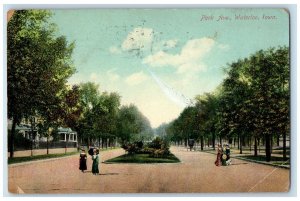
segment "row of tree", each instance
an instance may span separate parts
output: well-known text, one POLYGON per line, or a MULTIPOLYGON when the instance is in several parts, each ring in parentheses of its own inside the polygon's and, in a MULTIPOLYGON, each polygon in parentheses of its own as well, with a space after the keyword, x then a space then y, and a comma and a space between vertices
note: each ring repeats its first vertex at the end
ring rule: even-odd
POLYGON ((85 144, 92 145, 95 141, 104 143, 107 147, 107 141, 112 142, 118 138, 120 143, 124 144, 125 143, 137 140, 150 140, 153 136, 152 129, 149 120, 140 112, 136 106, 132 104, 121 106, 120 101, 120 96, 116 93, 99 92, 99 86, 91 82, 90 82, 79 85, 79 98, 77 102, 81 109, 82 113, 80 117, 73 120, 67 125, 72 128, 75 128, 79 135, 79 137, 85 144))
MULTIPOLYGON (((101 138, 103 142, 108 139, 116 139, 117 136, 123 142, 133 140, 136 138, 148 138, 152 135, 152 131, 149 121, 134 105, 124 106, 120 106, 120 96, 116 93, 99 92, 99 86, 93 83, 85 83, 78 85, 68 86, 67 81, 76 71, 72 61, 72 54, 75 44, 68 42, 64 36, 57 36, 56 26, 48 22, 52 12, 42 10, 16 10, 8 23, 7 30, 7 86, 8 108, 8 118, 12 120, 12 126, 9 143, 10 158, 14 156, 14 140, 17 132, 16 127, 22 120, 27 119, 30 123, 32 132, 37 129, 39 134, 48 138, 53 137, 59 126, 69 127, 77 131, 79 135, 79 140, 90 145, 94 141, 101 138)), ((35 135, 30 137, 35 140, 35 135)))
POLYGON ((239 60, 228 65, 225 70, 227 75, 220 86, 213 92, 197 96, 195 105, 185 108, 178 118, 169 124, 162 126, 159 130, 164 132, 166 137, 175 142, 183 141, 186 142, 188 138, 199 139, 202 150, 205 138, 214 148, 217 138, 222 144, 222 138, 232 143, 232 139, 238 139, 239 143, 240 153, 242 153, 242 145, 246 138, 254 141, 254 155, 257 155, 257 148, 260 141, 264 142, 267 162, 271 160, 271 146, 273 137, 282 137, 283 141, 283 158, 287 159, 286 138, 290 133, 290 109, 289 50, 286 46, 259 51, 247 58, 239 60))

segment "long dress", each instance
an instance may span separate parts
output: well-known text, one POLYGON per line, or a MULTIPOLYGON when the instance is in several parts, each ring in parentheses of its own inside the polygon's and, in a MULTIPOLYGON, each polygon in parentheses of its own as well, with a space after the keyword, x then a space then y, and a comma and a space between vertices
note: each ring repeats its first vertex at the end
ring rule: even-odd
POLYGON ((216 167, 217 166, 220 166, 221 164, 221 158, 223 154, 222 153, 222 149, 220 148, 218 148, 217 158, 215 162, 216 167))
POLYGON ((87 170, 87 164, 86 163, 87 157, 85 153, 81 153, 80 155, 79 164, 79 169, 83 172, 85 170, 87 170))
POLYGON ((99 155, 97 154, 98 155, 93 155, 92 158, 93 162, 92 167, 92 173, 95 174, 99 174, 99 167, 98 169, 99 161, 99 155))

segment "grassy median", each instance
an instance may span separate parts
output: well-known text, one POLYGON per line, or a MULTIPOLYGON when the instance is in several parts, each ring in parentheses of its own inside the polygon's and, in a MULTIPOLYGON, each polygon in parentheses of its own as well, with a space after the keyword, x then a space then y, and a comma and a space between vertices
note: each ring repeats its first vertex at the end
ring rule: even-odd
POLYGON ((169 156, 162 158, 160 158, 150 157, 149 154, 130 154, 132 155, 124 154, 126 155, 122 155, 115 158, 110 159, 104 162, 111 163, 177 163, 181 161, 177 158, 177 157, 172 154, 169 155, 169 156))

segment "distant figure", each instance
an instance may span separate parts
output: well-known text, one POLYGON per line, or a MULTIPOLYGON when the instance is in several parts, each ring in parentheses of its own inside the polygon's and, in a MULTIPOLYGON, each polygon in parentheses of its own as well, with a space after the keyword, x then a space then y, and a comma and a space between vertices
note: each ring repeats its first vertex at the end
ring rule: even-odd
POLYGON ((226 165, 231 165, 230 152, 230 148, 228 144, 226 144, 226 150, 225 148, 226 158, 226 165))
POLYGON ((93 175, 98 175, 99 173, 99 167, 98 169, 99 161, 99 150, 95 149, 93 151, 92 161, 93 159, 92 170, 93 175))
POLYGON ((221 144, 216 145, 218 146, 217 149, 217 158, 215 162, 216 167, 217 166, 221 166, 222 161, 221 160, 223 153, 223 152, 221 144))
POLYGON ((194 142, 195 143, 194 139, 189 139, 188 141, 188 145, 190 148, 190 150, 191 152, 194 146, 194 142))
POLYGON ((86 162, 87 160, 87 156, 84 149, 82 149, 80 155, 79 164, 79 168, 83 173, 85 169, 86 170, 87 170, 87 166, 86 162))

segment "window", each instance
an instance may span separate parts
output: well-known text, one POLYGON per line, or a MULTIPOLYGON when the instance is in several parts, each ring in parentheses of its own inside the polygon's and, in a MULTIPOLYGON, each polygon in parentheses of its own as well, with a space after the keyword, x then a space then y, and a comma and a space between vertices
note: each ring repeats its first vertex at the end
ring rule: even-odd
POLYGON ((64 141, 65 141, 65 133, 60 133, 60 135, 59 140, 64 141))

